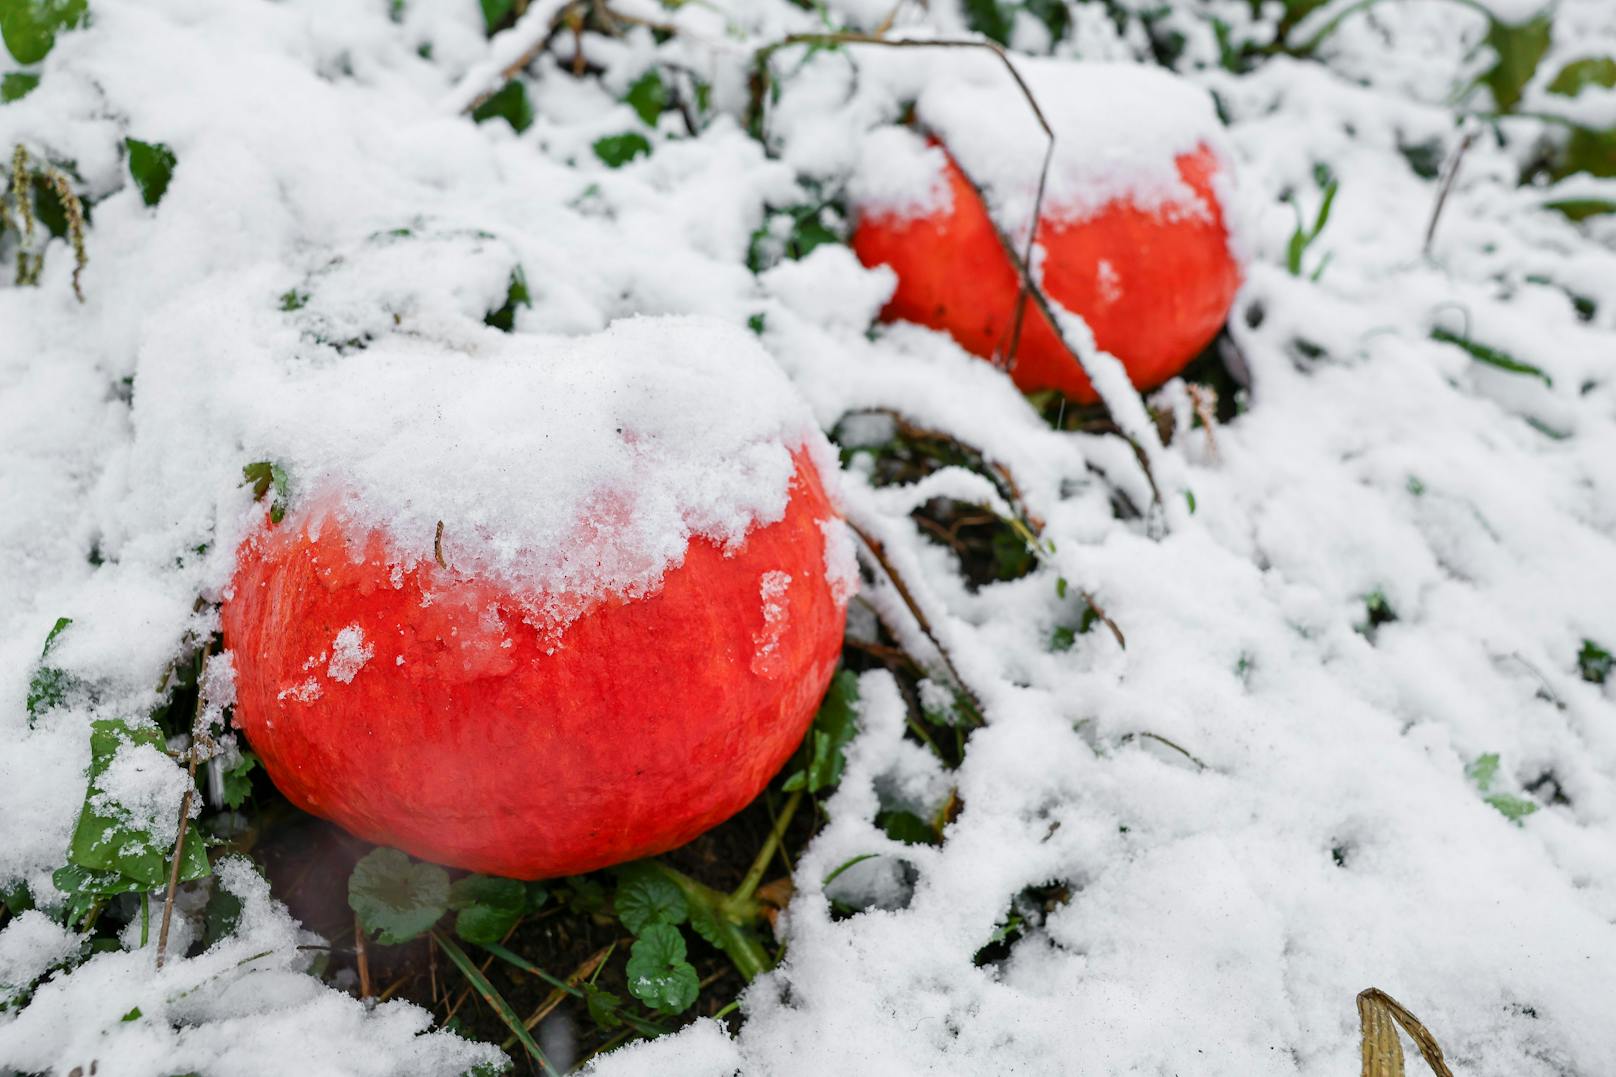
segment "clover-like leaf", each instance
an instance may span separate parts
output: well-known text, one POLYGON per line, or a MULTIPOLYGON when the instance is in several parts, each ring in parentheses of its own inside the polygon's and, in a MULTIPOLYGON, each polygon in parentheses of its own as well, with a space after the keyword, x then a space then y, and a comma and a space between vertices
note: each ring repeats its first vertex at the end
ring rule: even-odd
POLYGON ((527 890, 523 883, 512 879, 483 875, 471 875, 455 881, 449 891, 449 907, 458 911, 455 923, 456 935, 468 942, 483 945, 500 942, 515 925, 527 909, 527 890))
POLYGON ((401 851, 389 848, 378 848, 357 862, 349 881, 348 903, 357 914, 364 929, 386 944, 403 943, 429 931, 448 909, 450 886, 447 871, 436 865, 414 861, 401 851))
POLYGON ((653 1009, 670 1014, 680 1014, 694 1002, 699 991, 699 979, 695 970, 686 959, 686 945, 682 935, 676 927, 664 924, 653 924, 645 929, 633 943, 626 969, 627 981, 630 992, 653 1009))
POLYGON ((651 864, 632 864, 622 871, 614 902, 619 921, 633 934, 638 936, 650 925, 677 925, 685 921, 688 915, 688 905, 683 893, 675 883, 651 864))

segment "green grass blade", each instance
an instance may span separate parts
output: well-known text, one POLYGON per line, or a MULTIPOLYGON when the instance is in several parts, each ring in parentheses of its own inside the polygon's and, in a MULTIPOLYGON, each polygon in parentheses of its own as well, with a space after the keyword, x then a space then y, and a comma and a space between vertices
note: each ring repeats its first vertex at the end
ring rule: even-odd
POLYGON ((434 929, 432 934, 440 948, 459 969, 493 1011, 512 1032, 545 1074, 551 1077, 560 1077, 514 1010, 459 946, 441 930, 434 929))

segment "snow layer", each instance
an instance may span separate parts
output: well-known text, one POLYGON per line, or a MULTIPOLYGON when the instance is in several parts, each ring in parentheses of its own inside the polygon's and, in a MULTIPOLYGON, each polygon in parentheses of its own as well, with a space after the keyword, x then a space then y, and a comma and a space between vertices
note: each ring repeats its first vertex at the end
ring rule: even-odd
MULTIPOLYGON (((95 0, 93 26, 61 37, 31 95, 0 107, 0 141, 67 164, 94 206, 82 307, 72 299, 66 246, 52 243, 39 289, 0 287, 0 877, 47 903, 84 795, 90 721, 148 710, 168 664, 216 627, 194 600, 221 594, 238 538, 258 517, 239 469, 265 458, 287 465, 294 505, 342 471, 354 504, 420 558, 445 519, 445 555, 510 573, 634 588, 699 532, 725 536, 779 511, 787 447, 806 423, 767 360, 740 336, 749 323, 823 426, 884 409, 967 442, 1009 473, 1052 546, 1033 575, 973 591, 906 515, 921 498, 944 494, 1007 510, 993 484, 952 471, 911 490, 876 490, 858 465, 844 476, 847 511, 886 551, 987 716, 955 773, 907 738, 904 697, 884 674, 862 678, 861 730, 822 832, 798 862, 783 965, 746 993, 737 1036, 712 1021, 603 1059, 601 1073, 736 1072, 1346 1074, 1358 1064, 1354 994, 1378 985, 1425 1019, 1460 1072, 1478 1077, 1616 1073, 1616 689, 1578 676, 1583 639, 1616 651, 1616 235, 1608 220, 1575 225, 1542 207, 1559 189, 1518 187, 1519 170, 1564 133, 1530 118, 1505 120, 1470 147, 1427 258, 1421 250, 1436 187, 1409 163, 1458 145, 1451 98, 1475 78, 1485 19, 1458 4, 1394 4, 1345 20, 1314 63, 1275 58, 1240 76, 1219 68, 1220 40, 1265 42, 1275 30, 1242 0, 1172 5, 1151 20, 1077 4, 1057 57, 1129 62, 1176 34, 1193 88, 1144 69, 1023 64, 1055 96, 1075 78, 1096 135, 1058 135, 1057 201, 1172 190, 1171 155, 1211 137, 1234 162, 1251 266, 1223 353, 1247 384, 1232 423, 1194 430, 1183 385, 1156 398, 1178 430, 1150 459, 1170 506, 1158 512, 1135 450, 1117 437, 1052 431, 998 371, 916 326, 869 327, 893 283, 834 244, 754 276, 745 259, 766 212, 881 186, 858 163, 923 149, 910 134, 872 134, 917 102, 928 126, 958 123, 1013 211, 1044 145, 1001 65, 954 50, 860 46, 775 52, 760 144, 742 126, 756 46, 819 27, 820 14, 781 2, 620 6, 679 32, 583 39, 600 78, 572 79, 567 34, 525 79, 538 116, 524 134, 457 115, 555 7, 536 3, 509 36, 486 43, 475 4, 338 5, 95 0), (625 476, 641 493, 621 561, 597 567, 527 558, 507 540, 568 517, 533 494, 576 505, 625 476), (672 112, 644 127, 618 96, 650 66, 707 83, 717 114, 690 137, 672 112), (59 615, 75 619, 50 656, 82 689, 31 723, 23 704, 44 636, 59 615), (940 847, 902 845, 873 825, 879 809, 933 810, 954 791, 964 806, 940 847), (166 142, 179 162, 161 204, 147 208, 125 173, 124 137, 166 142), (711 467, 658 472, 604 421, 619 415, 680 448, 700 439, 711 467), (1295 278, 1283 269, 1291 231, 1319 207, 1321 164, 1341 183, 1332 218, 1295 278), (1518 827, 1485 802, 1464 768, 1498 755, 1497 788, 1539 805, 1518 827), (627 129, 645 133, 653 153, 609 170, 589 147, 627 129), (1544 377, 1501 370, 1430 334, 1437 327, 1509 353, 1544 377), (532 297, 507 336, 486 326, 520 265, 532 297), (1087 594, 1114 620, 1056 650, 1050 634, 1079 624, 1087 594), (873 853, 832 887, 869 910, 833 917, 824 879, 853 857, 873 853), (704 314, 729 328, 645 322, 625 318, 704 314), (1023 936, 976 960, 1013 912, 1023 936), (468 484, 466 460, 498 465, 468 484), (1396 619, 1370 625, 1369 597, 1396 619), (1216 131, 1208 91, 1231 123, 1216 131)), ((154 975, 149 951, 102 954, 45 982, 25 1010, 0 1017, 0 1067, 136 1073, 462 1073, 491 1052, 425 1029, 428 1015, 394 1002, 370 1011, 304 973, 307 940, 240 865, 219 872, 247 907, 237 934, 154 975)), ((941 657, 879 574, 848 610, 856 632, 878 614, 933 674, 922 699, 941 710, 954 694, 941 657)), ((36 978, 78 943, 26 913, 0 931, 1 979, 36 978)), ((1616 39, 1606 0, 1563 0, 1545 70, 1616 39)), ((959 9, 901 5, 895 33, 960 35, 959 9)), ((843 0, 825 12, 873 29, 893 5, 843 0)), ((851 581, 853 543, 838 529, 827 564, 851 581)), ((1144 407, 1114 384, 1118 416, 1143 435, 1144 407)), ((1015 41, 1052 47, 1024 17, 1015 41)))
MULTIPOLYGON (((98 954, 71 972, 57 974, 39 987, 30 1006, 0 1028, 0 1060, 26 1071, 66 1073, 77 1067, 111 1077, 156 1077, 177 1072, 226 1073, 243 1077, 277 1077, 288 1073, 402 1075, 457 1073, 501 1059, 498 1049, 426 1032, 432 1017, 421 1008, 394 1000, 373 1007, 327 988, 305 973, 319 945, 269 896, 268 887, 245 860, 231 859, 218 864, 216 881, 243 903, 236 932, 193 959, 171 961, 155 971, 151 948, 98 954)), ((31 914, 7 928, 4 938, 35 923, 31 914)))

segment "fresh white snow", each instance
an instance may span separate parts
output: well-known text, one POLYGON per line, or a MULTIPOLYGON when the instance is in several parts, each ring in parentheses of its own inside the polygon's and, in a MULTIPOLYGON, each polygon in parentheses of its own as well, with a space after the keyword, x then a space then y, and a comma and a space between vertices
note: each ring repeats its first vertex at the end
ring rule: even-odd
MULTIPOLYGON (((1464 135, 1455 108, 1487 112, 1485 17, 1465 4, 1408 0, 1347 16, 1313 62, 1274 57, 1244 75, 1221 70, 1213 14, 1237 43, 1273 33, 1244 0, 1170 4, 1153 26, 1182 38, 1183 83, 1126 63, 1151 51, 1139 5, 1072 4, 1074 32, 1026 69, 1060 133, 1052 205, 1173 196, 1172 156, 1209 139, 1232 166, 1223 192, 1249 269, 1230 324, 1228 362, 1250 381, 1233 423, 1193 430, 1182 384, 1155 398, 1179 420, 1161 447, 1143 403, 1100 364, 1111 410, 1147 449, 1166 504, 1131 519, 1112 503, 1152 504, 1134 449, 1117 436, 1054 432, 997 370, 926 329, 870 326, 894 283, 835 244, 753 274, 747 247, 771 211, 847 195, 924 208, 937 160, 918 135, 891 129, 909 107, 1020 200, 1044 143, 997 60, 965 49, 781 48, 758 142, 743 127, 755 48, 824 24, 786 0, 611 4, 678 31, 660 44, 644 26, 581 43, 600 77, 572 78, 572 35, 561 34, 524 77, 537 117, 525 133, 459 115, 557 10, 543 2, 492 43, 472 2, 370 4, 91 0, 92 25, 60 36, 32 94, 0 107, 0 143, 66 165, 93 206, 80 305, 65 243, 50 243, 39 288, 0 287, 0 887, 23 883, 46 905, 84 799, 90 721, 147 713, 174 658, 212 635, 237 544, 264 512, 240 484, 242 465, 268 459, 287 467, 293 503, 330 492, 359 523, 387 528, 402 560, 431 557, 437 520, 452 563, 587 594, 650 589, 696 533, 730 541, 783 512, 791 450, 817 427, 881 441, 885 410, 968 443, 1010 474, 1051 548, 1031 576, 973 591, 906 514, 936 495, 1010 511, 991 482, 955 468, 913 489, 877 489, 857 454, 839 482, 848 517, 880 543, 987 717, 955 773, 905 736, 906 702, 887 674, 862 676, 861 730, 779 926, 786 960, 744 994, 737 1035, 710 1020, 601 1059, 600 1074, 989 1073, 1340 1075, 1358 1068, 1356 992, 1377 985, 1421 1016, 1464 1077, 1556 1077, 1616 1073, 1616 687, 1578 676, 1583 640, 1616 650, 1616 217, 1570 222, 1543 203, 1612 189, 1592 176, 1521 188, 1519 171, 1564 131, 1529 116, 1479 124, 1426 257, 1435 185, 1404 154, 1449 155, 1464 135), (619 98, 650 67, 709 86, 713 112, 693 137, 675 109, 648 127, 619 98), (900 844, 873 823, 878 810, 935 811, 954 792, 963 806, 939 847, 900 844), (167 143, 178 161, 161 204, 144 206, 124 162, 124 137, 167 143), (24 702, 46 632, 71 616, 48 661, 74 679, 64 703, 30 722, 24 702), (1340 183, 1330 222, 1292 277, 1286 244, 1321 202, 1320 165, 1340 183), (1465 768, 1497 754, 1495 789, 1539 805, 1517 827, 1484 800, 1465 768), (568 560, 577 519, 611 521, 618 543, 605 563, 568 560), (590 147, 624 131, 643 132, 653 152, 612 170, 590 147), (531 295, 508 335, 486 326, 519 265, 531 295), (1087 594, 1116 622, 1054 650, 1051 632, 1078 624, 1087 594), (1507 353, 1544 377, 1483 365, 1435 328, 1507 353), (1004 956, 975 959, 1012 912, 1029 926, 1004 956), (1065 900, 1036 909, 1028 888, 1060 888, 1065 900), (1370 595, 1396 619, 1367 628, 1370 595)), ((307 973, 314 945, 244 862, 222 862, 216 881, 244 902, 236 933, 157 972, 137 936, 66 971, 78 940, 33 911, 0 929, 0 994, 40 982, 25 1008, 0 1011, 0 1068, 129 1074, 462 1073, 498 1053, 430 1028, 427 1012, 397 1001, 370 1008, 307 973)), ((1570 59, 1616 54, 1616 14, 1606 0, 1564 0, 1523 111, 1606 117, 1610 94, 1550 95, 1545 81, 1570 59)), ((122 757, 98 793, 158 829, 176 825, 184 773, 150 748, 122 757)), ((930 672, 922 704, 949 707, 948 671, 890 584, 874 571, 848 606, 852 632, 868 635, 872 609, 930 672)), ((958 4, 898 5, 895 35, 963 36, 958 4)), ((339 635, 298 694, 359 667, 365 641, 339 635)), ((869 32, 894 10, 886 0, 835 0, 823 14, 869 32)), ((827 571, 852 589, 856 541, 837 525, 826 534, 827 571)), ((1023 13, 1012 40, 1045 51, 1049 34, 1023 13)), ((230 700, 226 665, 207 690, 214 718, 230 700)))

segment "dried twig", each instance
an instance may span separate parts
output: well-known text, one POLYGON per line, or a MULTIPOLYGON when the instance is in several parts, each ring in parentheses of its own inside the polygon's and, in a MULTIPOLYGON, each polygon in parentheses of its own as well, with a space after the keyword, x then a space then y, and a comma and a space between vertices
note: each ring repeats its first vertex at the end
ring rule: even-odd
POLYGON ((921 631, 935 648, 951 677, 969 700, 976 716, 985 714, 980 699, 959 672, 949 652, 943 645, 903 579, 887 556, 883 542, 849 520, 848 525, 865 546, 872 558, 891 582, 895 590, 921 631))
POLYGON ((1208 456, 1215 461, 1220 457, 1213 429, 1216 421, 1215 408, 1217 397, 1215 390, 1188 381, 1185 386, 1194 413, 1201 422, 1205 433, 1208 456))
POLYGON ((1445 163, 1436 197, 1423 242, 1422 253, 1426 256, 1430 255, 1435 233, 1445 204, 1454 185, 1464 157, 1480 133, 1480 128, 1472 126, 1463 136, 1453 152, 1445 163))
MULTIPOLYGON (((614 949, 616 945, 615 941, 594 952, 570 974, 565 979, 566 983, 575 988, 592 975, 614 949)), ((562 1002, 569 997, 568 993, 558 987, 553 989, 531 1016, 523 1022, 525 1028, 532 1030, 562 1002)))
POLYGON ((443 552, 444 521, 439 520, 436 525, 434 543, 434 556, 437 563, 441 568, 448 568, 443 552))
POLYGON ((916 424, 895 408, 867 408, 864 413, 885 415, 893 421, 900 433, 911 440, 930 440, 951 443, 979 459, 998 481, 1003 495, 1020 516, 1029 529, 1036 534, 1042 531, 1043 521, 1027 507, 1019 485, 1007 465, 990 459, 987 453, 952 434, 916 424))
POLYGON ((514 55, 508 60, 490 59, 474 66, 460 81, 443 101, 444 112, 469 115, 490 98, 501 87, 529 65, 547 48, 567 11, 584 0, 538 0, 530 4, 514 25, 496 35, 491 43, 491 52, 498 55, 514 50, 514 55))

